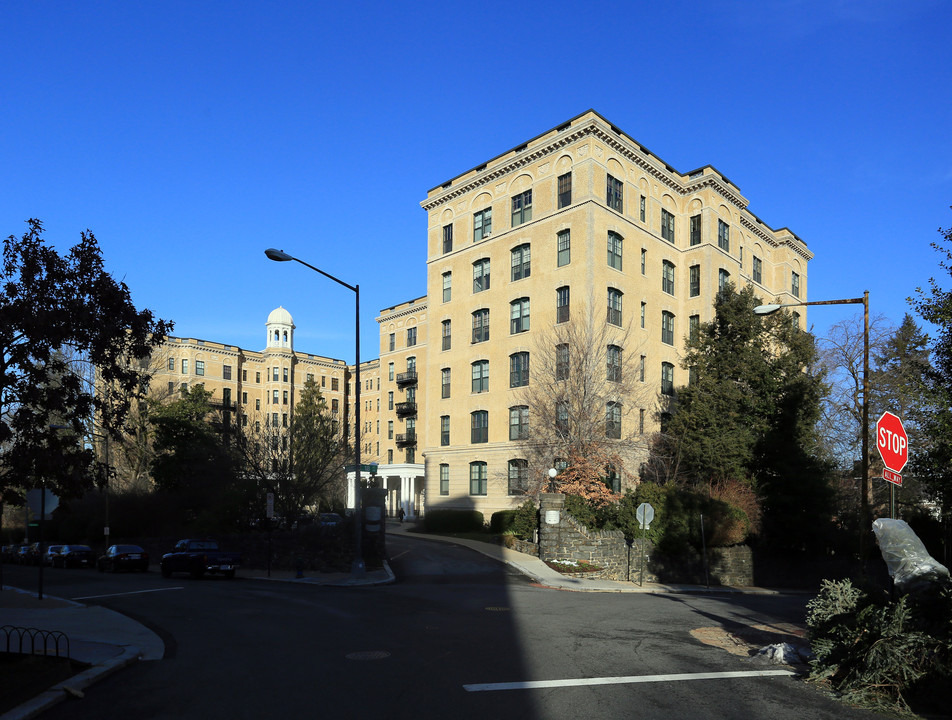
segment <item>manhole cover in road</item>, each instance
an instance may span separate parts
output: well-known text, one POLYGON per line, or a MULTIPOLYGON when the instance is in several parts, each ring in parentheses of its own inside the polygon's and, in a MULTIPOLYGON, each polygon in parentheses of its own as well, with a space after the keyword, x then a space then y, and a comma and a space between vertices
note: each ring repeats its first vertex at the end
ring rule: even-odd
POLYGON ((377 651, 361 651, 349 653, 345 655, 346 659, 363 661, 384 659, 390 656, 390 652, 379 650, 377 651))
POLYGON ((491 612, 505 612, 510 611, 510 607, 495 607, 491 606, 484 609, 491 612))

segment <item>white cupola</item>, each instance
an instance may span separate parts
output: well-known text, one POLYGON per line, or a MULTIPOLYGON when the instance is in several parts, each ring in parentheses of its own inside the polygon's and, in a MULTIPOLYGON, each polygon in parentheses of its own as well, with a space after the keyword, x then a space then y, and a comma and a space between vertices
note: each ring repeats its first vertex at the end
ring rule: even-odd
POLYGON ((267 337, 266 348, 285 348, 293 350, 293 332, 295 327, 290 313, 281 306, 271 312, 268 317, 267 324, 267 337))

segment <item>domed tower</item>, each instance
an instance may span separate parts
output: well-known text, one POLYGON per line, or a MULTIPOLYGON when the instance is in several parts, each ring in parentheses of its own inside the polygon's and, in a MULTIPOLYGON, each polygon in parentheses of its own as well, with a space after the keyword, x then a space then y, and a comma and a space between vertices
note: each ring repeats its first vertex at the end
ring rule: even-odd
POLYGON ((295 328, 292 318, 289 312, 282 307, 278 307, 269 314, 266 326, 267 328, 267 336, 266 349, 275 348, 284 348, 293 351, 293 332, 295 328))

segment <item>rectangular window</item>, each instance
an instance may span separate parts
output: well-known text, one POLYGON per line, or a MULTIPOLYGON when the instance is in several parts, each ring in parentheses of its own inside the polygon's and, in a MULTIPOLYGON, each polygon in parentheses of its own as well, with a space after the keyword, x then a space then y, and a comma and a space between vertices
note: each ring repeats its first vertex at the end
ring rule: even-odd
POLYGON ((256 383, 260 383, 261 381, 261 374, 260 372, 256 372, 255 375, 255 381, 256 383))
POLYGON ((171 394, 174 392, 174 382, 169 380, 168 385, 168 393, 171 394))
POLYGON ((247 404, 248 402, 248 397, 247 392, 242 392, 242 404, 247 404))
POLYGON ((509 440, 523 440, 528 438, 528 406, 515 406, 510 409, 510 421, 509 440))
POLYGON ((440 495, 449 495, 449 464, 442 464, 439 466, 440 480, 439 491, 440 495))
POLYGON ((389 419, 388 424, 388 439, 393 439, 394 435, 394 421, 389 419))
POLYGON ((661 216, 661 234, 663 239, 673 243, 675 242, 675 222, 673 214, 666 210, 662 209, 661 216))
POLYGON ((794 297, 799 298, 800 296, 800 275, 796 272, 791 272, 791 292, 794 297))
POLYGON ((570 316, 570 288, 567 286, 557 288, 557 305, 556 322, 560 323, 568 321, 570 316))
POLYGON ((407 337, 407 341, 406 343, 407 347, 411 347, 416 345, 417 341, 417 327, 412 327, 407 329, 406 333, 407 337))
POLYGON ((647 254, 647 250, 643 247, 641 250, 641 273, 644 277, 646 274, 647 254))
POLYGON ((674 345, 674 315, 667 311, 662 312, 662 342, 669 345, 674 345))
POLYGON ((529 277, 531 273, 530 256, 530 247, 527 243, 513 249, 511 253, 511 280, 514 281, 529 277))
POLYGON ((700 319, 699 315, 691 315, 689 318, 689 339, 691 342, 695 342, 699 339, 700 319))
POLYGON ((645 223, 646 219, 646 198, 643 194, 640 197, 640 221, 645 223))
POLYGON ((453 247, 453 228, 452 224, 442 227, 442 234, 443 254, 448 253, 452 251, 453 247))
POLYGON ((606 437, 614 439, 621 439, 621 407, 620 403, 614 402, 608 402, 606 405, 606 437))
POLYGON ((645 430, 645 409, 639 409, 639 434, 644 434, 645 430))
POLYGON ((273 404, 278 404, 279 402, 279 391, 275 389, 274 391, 273 389, 273 404))
POLYGON ((168 370, 174 372, 175 368, 175 358, 170 357, 169 359, 168 357, 168 370))
POLYGON ((492 210, 491 207, 474 214, 473 231, 473 242, 481 240, 490 236, 492 231, 492 210))
POLYGON ((284 427, 288 427, 288 414, 283 412, 282 417, 282 426, 284 427))
POLYGON ((441 322, 442 345, 442 350, 447 350, 451 349, 451 320, 445 320, 441 322))
POLYGON ((274 366, 272 372, 272 378, 275 382, 279 381, 279 372, 280 368, 278 366, 274 366))
POLYGON ((205 365, 204 361, 200 360, 196 360, 195 365, 195 374, 199 376, 204 376, 205 372, 205 365))
POLYGON ((529 352, 519 352, 510 356, 510 388, 527 386, 529 382, 529 352))
POLYGON ((471 389, 472 393, 479 393, 488 392, 489 388, 489 364, 488 360, 483 360, 472 363, 472 380, 471 389))
POLYGON ((663 293, 664 292, 671 295, 675 294, 675 265, 669 261, 665 260, 663 263, 662 286, 663 293))
POLYGON ((700 265, 694 265, 689 268, 689 291, 690 297, 698 297, 700 294, 700 265))
POLYGON ((289 382, 289 368, 285 367, 284 369, 283 367, 283 381, 285 382, 289 382))
POLYGON ((452 272, 447 272, 442 274, 442 302, 450 302, 452 295, 452 272))
POLYGON ((728 252, 730 251, 729 226, 721 220, 718 220, 718 246, 722 249, 728 252))
POLYGON ((646 364, 646 356, 641 354, 639 362, 639 382, 645 382, 646 364))
POLYGON ((753 281, 762 284, 763 281, 762 276, 762 260, 754 255, 752 262, 752 271, 753 281))
POLYGON ((450 417, 446 415, 440 417, 440 446, 450 446, 450 417))
POLYGON ((607 366, 606 380, 613 382, 620 382, 622 370, 622 351, 621 347, 614 345, 607 345, 606 368, 607 366))
POLYGON ((289 394, 287 390, 283 391, 283 403, 284 405, 288 405, 289 398, 289 394))
POLYGON ((474 462, 470 464, 470 495, 486 496, 487 492, 487 464, 484 462, 474 462))
POLYGON ((255 410, 260 412, 261 406, 260 398, 256 398, 255 401, 255 410))
POLYGON ((700 244, 701 240, 701 215, 699 214, 690 217, 690 245, 693 246, 700 244))
POLYGON ((314 377, 313 373, 307 373, 306 376, 306 382, 312 382, 314 381, 314 377))
POLYGON ((623 240, 621 236, 616 233, 609 231, 607 243, 607 260, 608 266, 622 271, 622 244, 623 240))
POLYGON ((181 373, 184 374, 188 374, 188 359, 182 359, 181 364, 181 373))
POLYGON ((394 381, 395 366, 393 362, 389 362, 388 365, 388 377, 389 381, 394 381))
POLYGON ((473 316, 472 342, 477 343, 489 340, 489 309, 482 309, 474 312, 473 316))
POLYGON ((387 454, 387 463, 392 465, 393 461, 393 449, 388 449, 387 454))
POLYGON ((388 395, 388 407, 389 411, 394 409, 394 392, 389 390, 388 395))
POLYGON ((337 414, 339 411, 339 400, 335 398, 336 399, 332 399, 331 403, 331 408, 332 414, 337 414))
POLYGON ((572 201, 572 174, 569 172, 558 177, 557 183, 558 187, 558 198, 557 207, 560 209, 569 206, 572 201))
POLYGON ((490 289, 490 260, 487 258, 476 261, 473 265, 473 293, 478 293, 490 289))
POLYGON ((623 212, 623 182, 607 174, 606 202, 608 207, 619 212, 623 212))
POLYGON ((674 395, 674 365, 666 362, 662 363, 661 382, 661 393, 665 395, 674 395))
POLYGON ((339 379, 335 377, 332 377, 331 382, 331 391, 335 391, 333 392, 339 391, 339 379))
POLYGON ((646 326, 646 302, 641 302, 640 317, 640 325, 643 330, 646 326))
POLYGON ((447 398, 451 397, 451 368, 443 368, 441 371, 441 398, 447 398))
POLYGON ((532 220, 532 191, 531 189, 512 197, 512 228, 532 220))
POLYGON ((724 290, 727 285, 730 281, 730 274, 727 270, 723 269, 719 269, 718 274, 718 287, 719 291, 724 290))
POLYGON ((530 326, 530 311, 529 298, 521 298, 511 303, 511 334, 515 334, 528 331, 530 326))
POLYGON ((471 414, 471 443, 488 443, 488 411, 476 411, 471 414))
POLYGON ((607 323, 618 326, 622 326, 622 292, 614 288, 608 288, 607 323))
POLYGON ((557 266, 560 267, 570 264, 571 260, 571 243, 570 230, 563 230, 557 234, 557 266))
POLYGON ((569 345, 566 343, 559 343, 556 347, 555 380, 566 380, 569 376, 570 364, 570 360, 569 345))
POLYGON ((525 495, 528 489, 528 462, 523 459, 515 459, 508 462, 508 495, 525 495))

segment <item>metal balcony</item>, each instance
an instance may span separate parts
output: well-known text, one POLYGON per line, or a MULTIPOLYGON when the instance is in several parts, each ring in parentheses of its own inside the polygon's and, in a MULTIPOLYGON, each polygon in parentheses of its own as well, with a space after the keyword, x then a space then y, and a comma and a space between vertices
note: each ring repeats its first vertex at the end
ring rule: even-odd
POLYGON ((395 435, 395 442, 398 447, 404 447, 414 445, 417 443, 417 437, 415 431, 411 431, 404 433, 399 433, 395 435))
POLYGON ((404 417, 416 415, 417 411, 417 406, 416 402, 411 402, 406 402, 396 403, 395 410, 398 417, 404 417))
POLYGON ((418 380, 417 370, 409 370, 401 373, 397 373, 396 378, 396 383, 398 387, 402 387, 416 384, 418 380))

